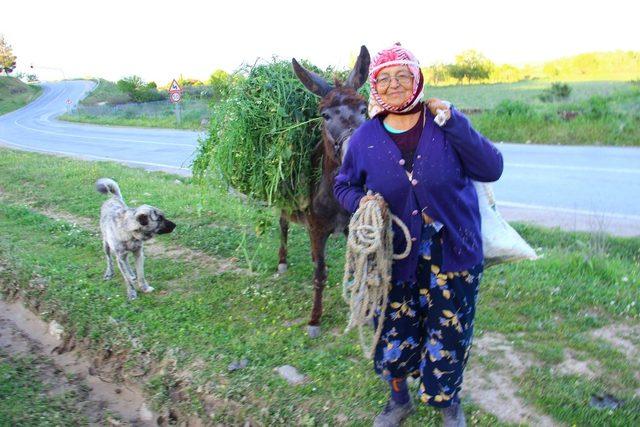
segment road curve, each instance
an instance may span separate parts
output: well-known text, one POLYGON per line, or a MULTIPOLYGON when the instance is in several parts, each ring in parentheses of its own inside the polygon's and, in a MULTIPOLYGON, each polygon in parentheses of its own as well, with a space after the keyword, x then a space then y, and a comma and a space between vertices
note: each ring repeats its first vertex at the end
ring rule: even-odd
MULTIPOLYGON (((640 236, 640 149, 635 147, 611 147, 536 145, 497 143, 505 158, 505 168, 502 178, 493 185, 500 212, 509 221, 518 220, 569 230, 602 231, 621 236, 640 236)), ((200 135, 196 132, 145 128, 111 127, 69 123, 56 120, 56 116, 66 112, 68 99, 73 106, 96 84, 88 81, 66 81, 43 84, 43 95, 26 107, 0 117, 0 144, 20 149, 65 155, 91 160, 110 160, 134 166, 189 175, 189 168, 200 135)))
POLYGON ((0 117, 0 143, 8 146, 26 150, 65 155, 91 160, 108 160, 155 170, 162 170, 186 175, 190 174, 190 163, 197 145, 199 133, 189 131, 143 128, 100 126, 63 122, 54 118, 67 111, 68 103, 74 105, 94 87, 95 83, 90 81, 65 81, 61 82, 43 84, 43 94, 33 102, 20 109, 0 117))

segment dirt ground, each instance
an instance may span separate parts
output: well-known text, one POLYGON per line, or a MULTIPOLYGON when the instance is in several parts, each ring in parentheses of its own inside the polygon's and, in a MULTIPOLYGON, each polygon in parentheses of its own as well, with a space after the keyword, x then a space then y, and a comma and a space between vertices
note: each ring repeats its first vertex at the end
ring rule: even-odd
POLYGON ((78 395, 77 406, 80 413, 84 414, 92 425, 120 425, 143 426, 157 425, 155 416, 149 409, 142 396, 141 390, 112 383, 100 377, 92 363, 77 350, 66 351, 62 338, 63 330, 57 322, 45 323, 19 303, 10 303, 0 299, 0 351, 10 357, 29 357, 33 359, 33 370, 41 383, 46 384, 47 388, 57 395, 72 390, 78 395))

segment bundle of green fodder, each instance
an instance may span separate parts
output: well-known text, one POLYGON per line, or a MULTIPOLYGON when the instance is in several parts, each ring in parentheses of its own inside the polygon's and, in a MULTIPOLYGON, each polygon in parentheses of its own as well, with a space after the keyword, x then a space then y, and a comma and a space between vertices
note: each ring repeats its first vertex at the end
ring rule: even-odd
MULTIPOLYGON (((321 137, 321 120, 318 116, 318 98, 306 90, 295 75, 289 61, 273 59, 269 62, 257 64, 243 70, 246 78, 236 79, 227 98, 214 106, 208 135, 200 144, 198 156, 194 162, 194 173, 198 178, 208 174, 221 177, 224 182, 238 191, 268 204, 289 210, 304 209, 308 204, 311 181, 318 172, 312 170, 311 152, 321 137)), ((305 62, 304 66, 326 76, 329 72, 322 72, 305 62)))

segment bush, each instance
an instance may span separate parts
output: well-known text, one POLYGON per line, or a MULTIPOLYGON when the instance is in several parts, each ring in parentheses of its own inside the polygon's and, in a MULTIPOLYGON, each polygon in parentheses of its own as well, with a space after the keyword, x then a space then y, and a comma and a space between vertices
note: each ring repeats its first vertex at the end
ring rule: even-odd
POLYGON ((582 109, 582 112, 585 117, 589 119, 600 119, 614 115, 609 105, 608 99, 604 97, 600 96, 592 96, 586 104, 582 109))
POLYGON ((498 115, 517 116, 532 116, 534 112, 533 108, 528 104, 521 101, 508 100, 504 100, 496 106, 495 111, 498 115))
MULTIPOLYGON (((200 142, 199 151, 193 165, 195 177, 203 178, 209 173, 222 177, 224 182, 244 194, 288 210, 302 209, 307 205, 313 173, 311 166, 311 151, 321 137, 320 132, 321 121, 318 117, 318 98, 306 90, 294 74, 290 62, 274 60, 242 70, 248 77, 236 81, 229 89, 229 97, 214 105, 208 137, 200 142)), ((305 62, 305 66, 321 74, 325 74, 305 62)))
POLYGON ((570 96, 572 89, 568 84, 564 83, 556 83, 558 82, 552 84, 552 86, 544 91, 538 97, 541 101, 546 102, 552 102, 556 100, 561 100, 566 99, 570 96))
POLYGON ((156 84, 154 82, 146 83, 138 76, 133 75, 122 79, 117 82, 117 87, 123 92, 129 95, 132 101, 137 102, 148 102, 166 99, 165 94, 158 92, 156 84))

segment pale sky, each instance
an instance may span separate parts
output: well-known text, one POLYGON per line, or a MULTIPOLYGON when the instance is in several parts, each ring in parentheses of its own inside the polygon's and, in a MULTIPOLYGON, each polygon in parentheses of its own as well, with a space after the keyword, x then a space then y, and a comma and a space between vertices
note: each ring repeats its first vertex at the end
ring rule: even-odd
POLYGON ((176 1, 116 0, 104 1, 8 0, 0 7, 0 31, 13 47, 18 59, 18 71, 28 71, 31 63, 40 78, 49 79, 96 76, 114 80, 134 74, 161 84, 180 76, 206 79, 216 68, 231 72, 243 63, 254 63, 258 57, 306 58, 320 67, 332 66, 346 67, 361 45, 366 45, 372 54, 398 41, 415 53, 423 66, 439 62, 452 62, 456 54, 466 49, 477 49, 495 62, 522 65, 591 51, 640 50, 640 2, 633 0, 582 1, 544 0, 530 1, 484 0, 430 1, 374 0, 366 2, 325 0, 320 2, 219 0, 215 2, 187 0, 176 1))

